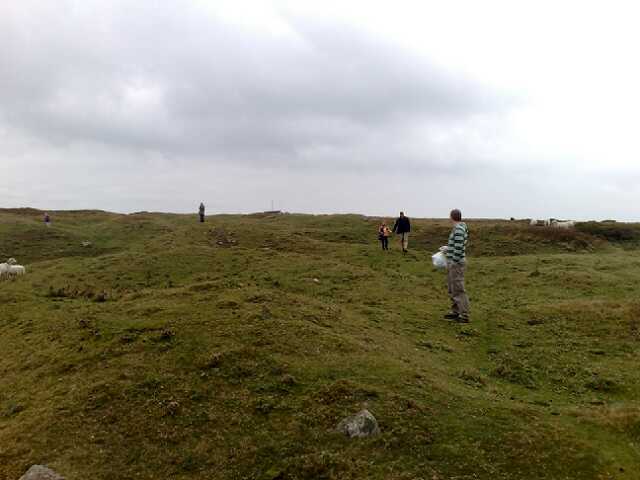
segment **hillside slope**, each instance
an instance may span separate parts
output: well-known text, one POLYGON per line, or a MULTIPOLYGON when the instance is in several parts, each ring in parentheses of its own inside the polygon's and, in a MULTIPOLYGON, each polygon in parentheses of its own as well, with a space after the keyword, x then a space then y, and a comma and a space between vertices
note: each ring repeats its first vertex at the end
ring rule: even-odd
POLYGON ((484 221, 470 222, 473 241, 467 282, 472 302, 472 325, 458 326, 441 319, 448 306, 443 273, 432 269, 429 256, 446 240, 448 224, 437 220, 416 221, 410 254, 380 251, 376 241, 377 220, 354 215, 328 216, 283 215, 216 216, 199 225, 193 216, 154 214, 119 215, 102 212, 57 212, 50 230, 40 224, 40 211, 0 211, 0 258, 13 256, 28 267, 28 276, 0 285, 0 480, 16 480, 31 464, 44 462, 70 479, 331 479, 636 479, 640 466, 640 380, 635 367, 640 359, 640 257, 636 249, 638 226, 583 224, 570 233, 531 228, 521 223, 484 221), (379 420, 383 434, 366 440, 347 440, 333 430, 340 419, 366 406, 379 420))

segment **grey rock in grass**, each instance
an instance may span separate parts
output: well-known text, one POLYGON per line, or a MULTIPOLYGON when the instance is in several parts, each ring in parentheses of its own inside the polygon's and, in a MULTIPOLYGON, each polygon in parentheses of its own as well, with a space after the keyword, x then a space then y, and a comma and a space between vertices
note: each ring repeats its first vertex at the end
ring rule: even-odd
POLYGON ((377 420, 369 411, 365 409, 350 417, 344 419, 338 424, 337 429, 340 432, 351 438, 366 437, 380 434, 381 432, 377 420))
POLYGON ((42 465, 33 465, 19 480, 64 480, 64 478, 49 468, 42 465))

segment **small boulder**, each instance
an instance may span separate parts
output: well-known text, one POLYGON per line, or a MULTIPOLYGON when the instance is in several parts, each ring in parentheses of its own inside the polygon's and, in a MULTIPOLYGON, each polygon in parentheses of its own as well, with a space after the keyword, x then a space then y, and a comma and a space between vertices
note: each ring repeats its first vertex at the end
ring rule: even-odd
POLYGON ((337 429, 340 432, 351 438, 366 437, 380 434, 381 432, 376 419, 369 411, 365 409, 350 417, 344 419, 338 424, 337 429))
POLYGON ((64 478, 52 470, 42 465, 33 465, 19 480, 64 480, 64 478))

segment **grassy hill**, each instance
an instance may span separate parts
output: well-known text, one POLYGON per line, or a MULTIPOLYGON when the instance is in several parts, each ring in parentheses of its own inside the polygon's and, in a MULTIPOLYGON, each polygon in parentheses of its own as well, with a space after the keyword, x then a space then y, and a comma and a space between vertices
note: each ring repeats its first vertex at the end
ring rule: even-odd
POLYGON ((45 463, 70 479, 398 479, 637 479, 640 468, 640 303, 637 285, 640 280, 639 225, 584 223, 573 232, 528 227, 524 222, 472 221, 468 287, 472 303, 472 324, 460 326, 441 319, 448 306, 443 273, 432 269, 429 256, 446 241, 449 225, 443 220, 416 220, 409 255, 380 251, 375 237, 378 220, 355 215, 318 216, 292 215, 215 216, 200 225, 193 216, 147 213, 120 215, 97 211, 55 212, 51 229, 41 224, 41 211, 0 209, 0 259, 12 256, 27 266, 28 276, 0 284, 0 480, 16 480, 33 463, 45 463), (338 421, 366 406, 380 421, 381 436, 352 441, 333 431, 338 421))

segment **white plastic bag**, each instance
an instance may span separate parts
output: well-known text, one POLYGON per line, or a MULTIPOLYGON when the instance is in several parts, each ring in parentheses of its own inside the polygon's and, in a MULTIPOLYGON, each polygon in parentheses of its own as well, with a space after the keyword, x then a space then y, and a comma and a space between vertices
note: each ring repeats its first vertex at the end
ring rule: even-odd
POLYGON ((433 255, 432 256, 432 261, 434 266, 439 269, 443 269, 447 267, 447 259, 445 253, 441 251, 440 251, 433 255))

